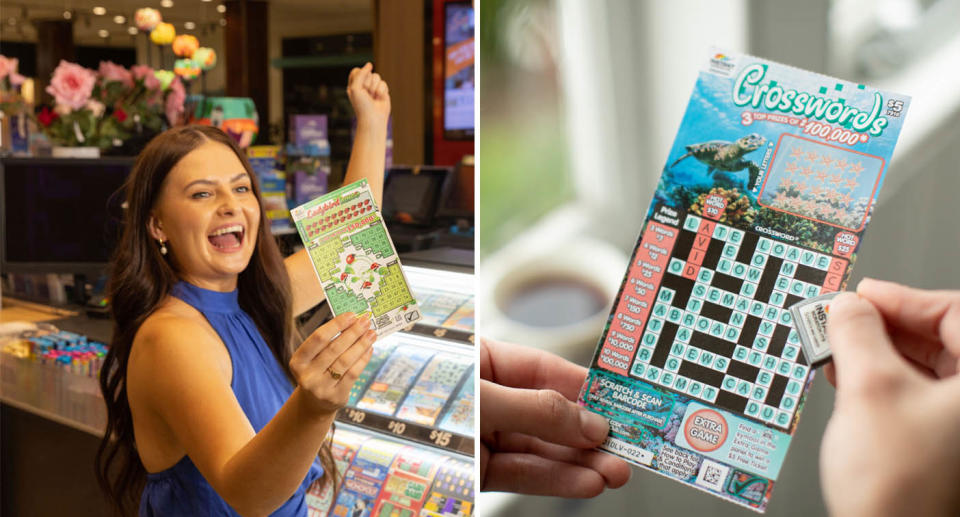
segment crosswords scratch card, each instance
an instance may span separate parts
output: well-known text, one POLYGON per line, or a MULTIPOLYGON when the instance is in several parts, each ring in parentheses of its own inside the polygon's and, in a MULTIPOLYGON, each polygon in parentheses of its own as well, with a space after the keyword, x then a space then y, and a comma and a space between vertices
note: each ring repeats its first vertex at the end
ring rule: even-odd
POLYGON ((360 180, 308 202, 292 210, 291 216, 310 257, 334 315, 352 311, 358 315, 368 312, 372 314, 372 327, 382 337, 413 323, 421 318, 420 312, 402 269, 399 258, 366 180, 360 180))
POLYGON ((711 52, 701 71, 647 215, 629 267, 600 341, 579 400, 582 405, 610 419, 611 432, 602 448, 642 467, 763 513, 783 463, 812 379, 811 361, 803 355, 789 308, 801 300, 844 289, 909 105, 909 98, 748 56, 711 52))

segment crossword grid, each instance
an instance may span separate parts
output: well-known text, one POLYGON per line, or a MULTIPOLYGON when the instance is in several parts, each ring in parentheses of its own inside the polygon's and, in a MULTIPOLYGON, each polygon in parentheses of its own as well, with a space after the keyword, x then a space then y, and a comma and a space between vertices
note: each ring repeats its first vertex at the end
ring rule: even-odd
POLYGON ((847 261, 777 241, 688 214, 679 233, 631 368, 631 375, 749 417, 788 429, 810 368, 800 352, 799 338, 792 327, 789 307, 800 300, 838 289, 847 261))

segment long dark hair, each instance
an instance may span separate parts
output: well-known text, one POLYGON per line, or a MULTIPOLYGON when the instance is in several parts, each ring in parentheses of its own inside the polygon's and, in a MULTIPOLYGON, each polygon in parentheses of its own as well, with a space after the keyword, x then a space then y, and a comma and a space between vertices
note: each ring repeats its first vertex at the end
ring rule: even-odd
MULTIPOLYGON (((237 284, 239 305, 253 320, 289 379, 293 380, 288 364, 294 349, 301 338, 293 320, 290 282, 281 253, 269 229, 257 179, 244 155, 231 138, 220 130, 209 126, 185 126, 169 130, 155 137, 140 154, 126 183, 126 209, 122 234, 110 264, 107 293, 115 326, 110 347, 100 374, 100 388, 107 407, 107 427, 96 455, 96 477, 119 514, 135 514, 146 478, 146 472, 137 453, 132 416, 127 397, 127 368, 134 337, 140 326, 168 295, 178 279, 177 273, 163 256, 148 230, 148 222, 164 181, 171 170, 183 157, 209 140, 228 146, 240 160, 250 177, 253 191, 260 206, 261 214, 256 245, 249 264, 239 275, 237 284)), ((337 472, 328 440, 319 453, 325 471, 323 482, 336 484, 337 472)))

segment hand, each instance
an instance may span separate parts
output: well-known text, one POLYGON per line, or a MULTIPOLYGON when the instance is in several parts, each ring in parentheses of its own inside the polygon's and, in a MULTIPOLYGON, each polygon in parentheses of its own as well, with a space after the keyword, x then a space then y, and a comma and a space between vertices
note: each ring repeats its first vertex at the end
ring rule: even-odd
POLYGON ((631 473, 629 465, 611 455, 593 450, 605 440, 609 430, 606 419, 573 403, 588 373, 585 369, 556 356, 531 348, 481 339, 480 362, 481 490, 518 492, 536 495, 550 495, 566 497, 592 497, 602 492, 605 487, 618 488, 628 481, 631 473))
MULTIPOLYGON (((922 373, 937 378, 949 377, 960 371, 960 291, 929 291, 910 288, 896 283, 865 278, 857 287, 857 294, 873 304, 883 317, 890 333, 894 345, 901 354, 922 373)), ((835 368, 833 362, 825 365, 825 373, 831 384, 836 385, 835 368)))
POLYGON ((321 414, 334 413, 347 403, 352 386, 368 362, 372 354, 372 345, 376 338, 376 332, 370 329, 370 317, 368 313, 357 319, 355 314, 345 313, 334 318, 318 328, 308 337, 294 353, 289 364, 292 373, 300 388, 311 395, 314 403, 312 408, 321 414))
POLYGON ((391 103, 388 86, 377 73, 372 73, 373 67, 372 63, 367 63, 361 68, 353 68, 349 75, 347 91, 351 104, 357 116, 358 124, 370 122, 386 124, 391 110, 391 103))
POLYGON ((831 302, 827 334, 833 350, 837 392, 834 412, 828 424, 821 449, 821 479, 828 509, 835 515, 851 516, 904 515, 956 515, 960 507, 960 496, 955 489, 960 480, 960 377, 955 375, 960 337, 960 293, 920 291, 892 284, 866 280, 859 285, 858 296, 845 292, 831 302))

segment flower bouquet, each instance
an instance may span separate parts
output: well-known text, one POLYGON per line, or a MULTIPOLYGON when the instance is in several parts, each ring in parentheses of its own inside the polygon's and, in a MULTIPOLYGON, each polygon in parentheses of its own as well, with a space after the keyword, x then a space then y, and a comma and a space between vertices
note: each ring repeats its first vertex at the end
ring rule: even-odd
POLYGON ((129 70, 110 62, 101 62, 98 71, 89 70, 77 64, 61 61, 56 69, 46 91, 54 97, 55 107, 42 106, 36 115, 37 124, 55 145, 70 147, 95 147, 104 152, 115 154, 137 154, 150 138, 169 127, 178 124, 182 118, 185 89, 178 79, 164 80, 165 75, 146 66, 134 66, 129 70))

